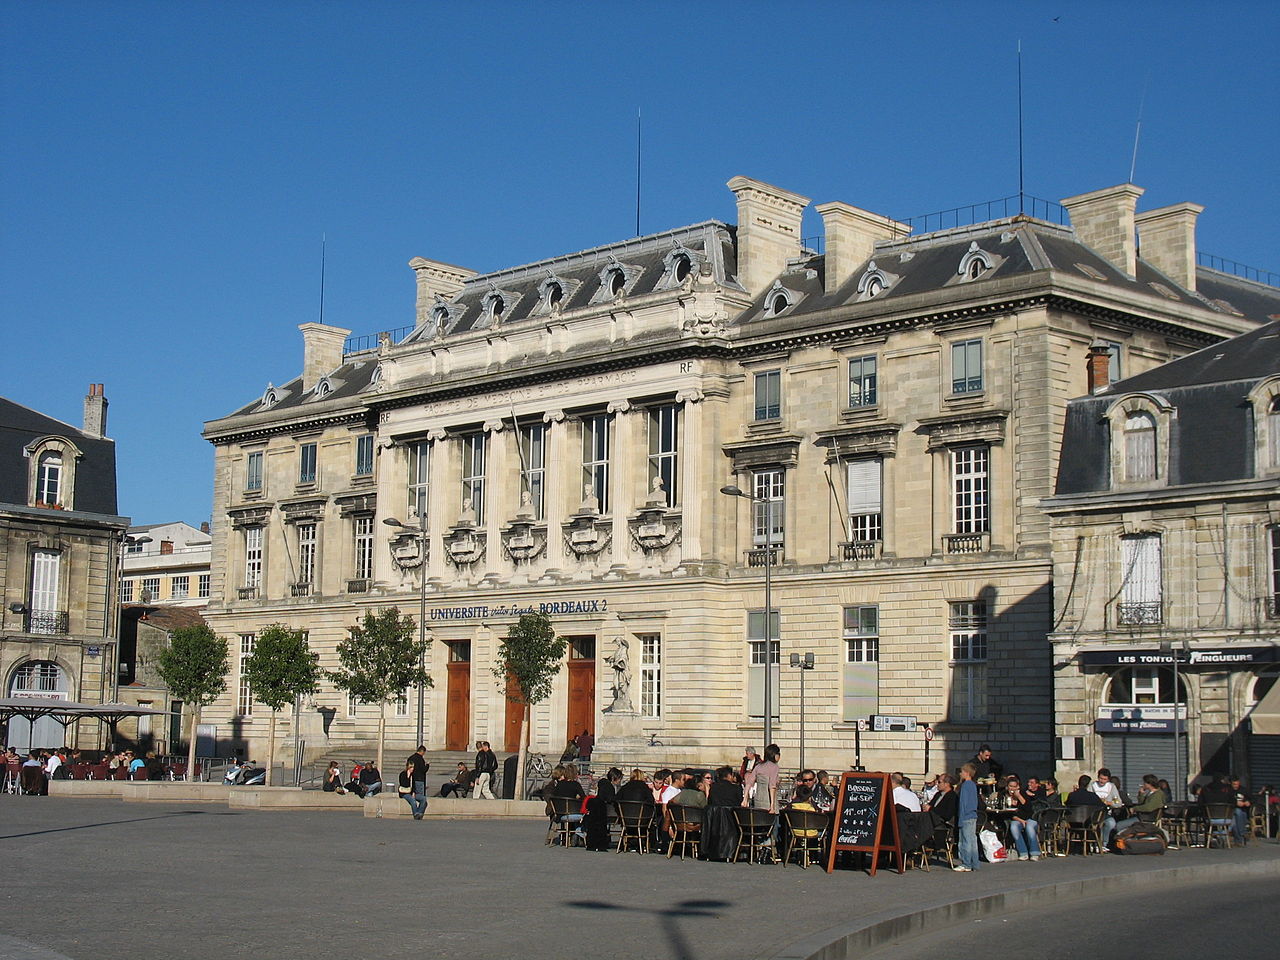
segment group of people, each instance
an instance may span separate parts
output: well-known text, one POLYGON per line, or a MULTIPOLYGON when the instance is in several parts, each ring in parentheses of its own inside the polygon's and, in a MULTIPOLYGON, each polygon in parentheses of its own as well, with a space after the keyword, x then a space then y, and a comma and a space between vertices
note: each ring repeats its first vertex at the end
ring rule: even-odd
POLYGON ((21 791, 29 795, 47 795, 49 781, 84 778, 91 774, 99 778, 119 778, 161 780, 169 774, 166 766, 153 751, 140 755, 131 750, 109 751, 98 757, 96 753, 92 761, 81 750, 66 747, 50 748, 32 748, 24 758, 13 746, 8 746, 1 757, 8 771, 16 770, 21 791), (143 776, 138 775, 140 770, 146 771, 143 776), (99 770, 95 774, 91 767, 99 770))

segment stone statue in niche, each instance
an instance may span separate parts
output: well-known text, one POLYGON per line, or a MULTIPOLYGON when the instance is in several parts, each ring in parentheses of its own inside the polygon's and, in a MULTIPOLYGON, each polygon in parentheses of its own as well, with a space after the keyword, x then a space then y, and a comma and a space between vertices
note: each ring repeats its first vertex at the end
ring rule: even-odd
POLYGON ((535 520, 535 512, 532 501, 531 491, 523 490, 520 496, 520 503, 516 513, 516 520, 524 522, 531 522, 535 520))
POLYGON ((476 513, 473 506, 473 500, 469 497, 465 497, 462 502, 462 508, 457 525, 460 526, 475 526, 476 522, 476 513))
POLYGON ((613 702, 601 712, 609 713, 635 713, 629 694, 632 679, 631 672, 629 642, 623 636, 615 636, 614 641, 614 649, 604 661, 613 671, 611 690, 613 702))

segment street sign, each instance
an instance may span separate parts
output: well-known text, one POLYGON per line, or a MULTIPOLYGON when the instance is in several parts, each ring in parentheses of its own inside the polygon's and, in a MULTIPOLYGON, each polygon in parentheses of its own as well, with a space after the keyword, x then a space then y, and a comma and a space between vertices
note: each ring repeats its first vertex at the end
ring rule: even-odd
POLYGON ((872 715, 872 730, 880 732, 896 731, 901 732, 915 732, 917 728, 917 718, 913 716, 872 715))
POLYGON ((856 729, 861 732, 865 732, 868 730, 869 724, 866 719, 856 719, 856 729))
POLYGON ((935 735, 934 730, 930 727, 926 727, 924 734, 926 741, 932 741, 935 735))

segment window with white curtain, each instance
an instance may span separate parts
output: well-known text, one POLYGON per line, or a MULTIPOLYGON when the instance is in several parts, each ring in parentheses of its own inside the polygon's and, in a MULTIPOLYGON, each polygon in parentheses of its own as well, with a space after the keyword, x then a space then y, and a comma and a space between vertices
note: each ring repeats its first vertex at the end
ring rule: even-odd
POLYGON ((1124 474, 1127 481, 1141 481, 1157 479, 1156 448, 1156 425, 1154 419, 1146 412, 1135 412, 1128 415, 1123 428, 1124 446, 1124 474))
POLYGON ((1121 567, 1123 579, 1117 613, 1119 623, 1133 625, 1162 623, 1162 581, 1161 537, 1153 533, 1121 537, 1121 567))

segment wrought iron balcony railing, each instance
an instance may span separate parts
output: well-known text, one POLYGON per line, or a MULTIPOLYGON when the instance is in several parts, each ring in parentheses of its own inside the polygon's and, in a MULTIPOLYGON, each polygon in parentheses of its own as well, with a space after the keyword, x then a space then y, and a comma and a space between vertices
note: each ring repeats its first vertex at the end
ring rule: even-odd
POLYGON ((68 611, 61 611, 33 610, 26 615, 26 632, 34 634, 61 635, 68 633, 69 621, 68 611))
POLYGON ((1116 607, 1118 625, 1156 625, 1162 623, 1162 602, 1119 602, 1116 607))

